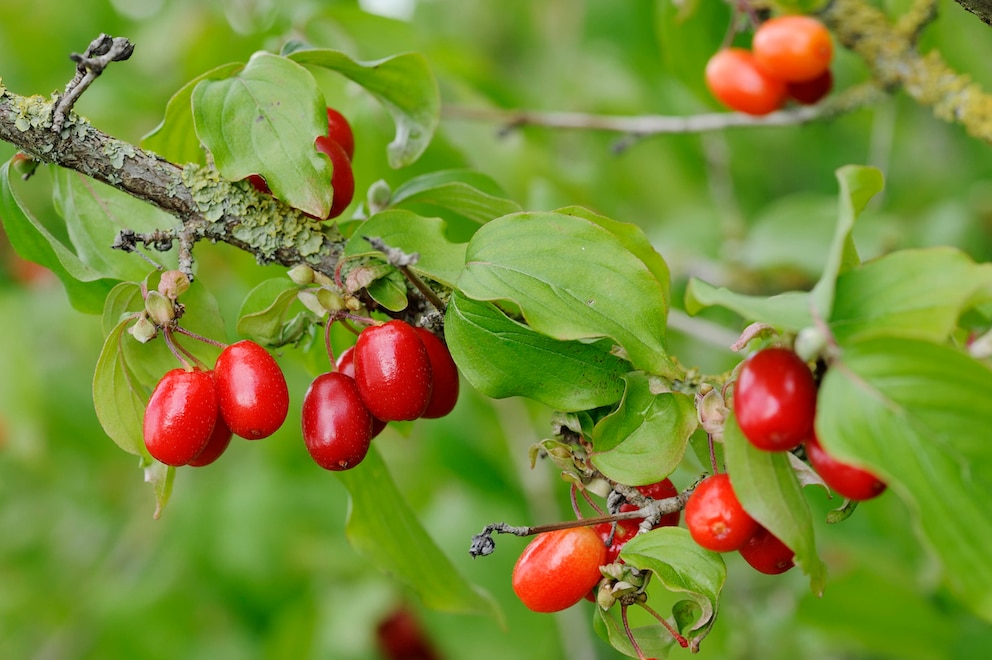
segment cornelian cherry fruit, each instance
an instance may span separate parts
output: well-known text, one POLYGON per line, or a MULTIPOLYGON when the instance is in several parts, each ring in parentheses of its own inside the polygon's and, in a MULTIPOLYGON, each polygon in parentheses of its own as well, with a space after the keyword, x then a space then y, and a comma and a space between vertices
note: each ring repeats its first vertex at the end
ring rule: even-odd
POLYGON ((356 343, 354 355, 355 381, 362 399, 373 416, 385 421, 412 420, 421 416, 428 407, 432 391, 432 373, 429 355, 422 341, 412 326, 400 320, 393 320, 380 325, 369 326, 362 331, 356 343))
POLYGON ((457 368, 445 343, 433 333, 423 327, 416 327, 415 330, 423 343, 427 352, 431 367, 432 375, 432 393, 426 409, 420 417, 432 419, 446 416, 452 411, 457 401, 459 390, 459 380, 457 368))
POLYGON ((686 524, 692 537, 700 546, 716 552, 726 552, 739 549, 758 529, 758 523, 746 512, 734 493, 729 476, 724 472, 706 478, 699 483, 687 500, 685 511, 686 524))
POLYGON ((806 455, 812 467, 823 479, 830 488, 844 497, 854 500, 865 500, 873 498, 881 494, 886 488, 886 484, 870 472, 855 466, 838 461, 826 452, 814 433, 805 442, 806 455))
POLYGON ((639 532, 639 520, 626 520, 618 520, 614 532, 612 523, 601 523, 594 526, 593 528, 606 548, 606 553, 603 563, 608 564, 616 562, 619 554, 626 542, 632 538, 639 532), (609 535, 613 532, 612 543, 609 535))
POLYGON ((833 86, 833 75, 828 68, 824 73, 819 76, 808 81, 792 83, 787 83, 787 88, 788 96, 802 105, 811 105, 817 103, 829 94, 833 86))
POLYGON ((806 364, 791 350, 774 347, 758 351, 743 363, 734 389, 733 406, 738 424, 745 437, 757 448, 768 451, 787 451, 798 447, 811 432, 815 415, 817 388, 812 373, 806 364))
POLYGON ((225 422, 234 434, 246 439, 253 440, 268 437, 281 427, 287 417, 289 402, 287 383, 280 367, 273 357, 260 345, 249 340, 243 340, 226 347, 217 358, 214 369, 220 412, 225 422))
POLYGON ((528 545, 518 559, 512 573, 512 584, 513 590, 526 607, 536 612, 554 612, 566 609, 581 600, 599 581, 602 576, 599 570, 606 557, 606 549, 599 535, 589 527, 577 527, 538 534, 528 545))
POLYGON ((354 379, 338 371, 319 375, 311 384, 304 397, 301 414, 302 433, 306 448, 315 462, 327 470, 339 471, 353 468, 366 457, 372 437, 372 417, 359 395, 354 379))
POLYGON ((187 463, 189 466, 198 467, 202 467, 213 463, 225 452, 231 441, 233 434, 224 421, 222 416, 218 414, 213 431, 204 449, 192 460, 187 463))
POLYGON ((773 575, 786 572, 794 566, 794 552, 779 539, 761 525, 758 530, 742 544, 738 551, 748 564, 760 572, 766 574, 773 575))
POLYGON ((320 152, 328 156, 332 165, 331 186, 333 190, 333 196, 331 206, 325 220, 337 217, 343 213, 353 200, 355 184, 353 171, 350 160, 341 145, 327 136, 318 136, 315 141, 315 148, 320 152))
POLYGON ((764 115, 779 109, 783 106, 786 99, 786 87, 783 81, 768 74, 760 67, 751 52, 740 48, 727 48, 719 51, 710 58, 705 69, 705 81, 713 96, 730 109, 756 116, 764 115))
MULTIPOLYGON (((678 492, 670 480, 667 478, 649 485, 637 486, 636 488, 641 494, 656 500, 665 499, 677 496, 678 492)), ((677 526, 680 520, 681 512, 677 511, 663 515, 654 527, 655 528, 667 526, 677 526)), ((629 503, 625 503, 620 506, 620 512, 627 512, 637 510, 639 507, 629 503)), ((634 521, 639 525, 641 520, 634 521)))
POLYGON ((326 111, 328 122, 328 126, 327 137, 340 145, 350 161, 354 158, 355 145, 353 132, 349 122, 341 113, 331 107, 327 107, 326 111))
MULTIPOLYGON (((335 365, 338 371, 352 378, 355 376, 354 359, 354 346, 350 346, 342 352, 338 357, 335 365)), ((387 423, 377 418, 373 417, 373 421, 372 438, 377 437, 385 427, 387 423)))
POLYGON ((210 440, 218 415, 218 400, 214 377, 209 371, 174 369, 164 374, 153 391, 146 407, 143 422, 143 439, 149 454, 161 463, 172 466, 183 466, 195 459, 205 448, 210 440))
POLYGON ((755 32, 752 42, 752 50, 756 61, 768 74, 786 82, 801 82, 814 79, 827 70, 831 62, 833 51, 832 41, 829 32, 821 22, 809 16, 789 15, 770 19, 760 25, 755 32))

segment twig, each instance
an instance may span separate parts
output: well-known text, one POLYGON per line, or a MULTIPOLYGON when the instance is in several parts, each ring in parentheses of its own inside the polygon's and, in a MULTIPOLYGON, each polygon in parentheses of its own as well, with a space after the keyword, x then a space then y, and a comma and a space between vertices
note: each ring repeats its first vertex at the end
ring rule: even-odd
POLYGON ((397 248, 390 247, 379 237, 365 237, 373 249, 382 252, 386 257, 389 264, 397 268, 420 292, 437 311, 443 314, 445 310, 445 305, 431 288, 415 273, 409 268, 419 260, 419 253, 408 254, 397 248))
POLYGON ((60 132, 72 107, 80 96, 111 62, 127 60, 133 52, 134 46, 127 38, 113 38, 106 34, 102 34, 91 42, 84 54, 73 53, 69 58, 77 63, 76 74, 66 87, 53 109, 52 130, 55 134, 60 132))

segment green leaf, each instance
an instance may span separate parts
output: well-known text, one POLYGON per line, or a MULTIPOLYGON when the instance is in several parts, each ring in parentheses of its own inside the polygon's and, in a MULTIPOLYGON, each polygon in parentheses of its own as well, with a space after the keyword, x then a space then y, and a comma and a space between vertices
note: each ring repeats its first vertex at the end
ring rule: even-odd
POLYGON ((276 345, 282 337, 282 326, 288 309, 297 298, 299 287, 286 277, 278 277, 263 281, 249 292, 243 302, 238 316, 237 329, 239 334, 264 345, 276 345))
POLYGON ((656 374, 674 376, 678 374, 665 349, 668 285, 638 254, 629 249, 629 236, 615 233, 604 223, 575 215, 547 212, 515 214, 496 219, 481 228, 468 244, 465 268, 457 284, 464 294, 476 300, 510 301, 519 306, 529 325, 536 331, 561 340, 577 340, 610 337, 624 349, 635 367, 656 374))
POLYGON ((3 222, 4 229, 12 245, 20 256, 48 268, 59 278, 65 288, 71 304, 78 310, 88 313, 99 313, 102 308, 104 299, 115 283, 84 263, 74 252, 51 233, 25 206, 11 184, 11 161, 0 165, 0 218, 3 222))
POLYGON ((594 428, 592 463, 607 477, 628 485, 645 485, 657 482, 670 475, 682 460, 688 440, 698 425, 695 406, 692 398, 684 394, 667 392, 660 394, 652 394, 650 379, 642 373, 632 373, 625 376, 626 390, 617 410, 601 420, 594 428))
POLYGON ((389 165, 394 168, 404 167, 416 161, 428 146, 438 125, 440 116, 440 93, 426 59, 420 53, 408 53, 370 62, 358 62, 340 51, 325 49, 309 49, 292 52, 288 57, 301 65, 325 67, 344 75, 363 87, 380 101, 391 115, 396 125, 396 136, 388 147, 389 165))
POLYGON ((330 161, 314 148, 314 140, 327 132, 326 106, 316 81, 306 69, 287 58, 258 51, 235 76, 218 80, 205 79, 197 83, 192 94, 194 124, 197 136, 210 152, 219 171, 228 180, 241 180, 254 173, 261 173, 276 197, 288 204, 316 217, 326 217, 332 200, 330 161))
MULTIPOLYGON (((56 209, 65 221, 69 236, 76 253, 82 261, 105 277, 121 280, 139 280, 145 277, 151 266, 137 255, 109 248, 120 230, 129 229, 139 232, 148 232, 175 226, 177 222, 173 216, 137 198, 70 170, 60 168, 53 172, 53 198, 56 209)), ((155 253, 155 259, 166 268, 176 268, 177 256, 173 253, 155 253)))
POLYGON ((159 518, 170 498, 172 492, 176 470, 174 466, 167 466, 149 458, 147 462, 142 462, 142 468, 144 472, 144 480, 152 486, 156 502, 156 507, 153 518, 159 518))
POLYGON ((742 434, 732 415, 726 423, 724 433, 724 451, 726 465, 734 491, 741 503, 751 516, 794 551, 796 564, 809 576, 812 592, 822 596, 825 580, 825 567, 816 552, 812 515, 798 479, 785 452, 768 452, 757 449, 742 434))
POLYGON ((603 343, 587 343, 555 340, 509 318, 493 304, 471 300, 456 292, 449 301, 445 322, 445 339, 459 370, 472 386, 483 394, 493 398, 523 396, 540 402, 560 411, 580 411, 615 403, 623 394, 622 376, 631 368, 629 363, 611 354, 603 343))
POLYGON ((446 170, 421 175, 404 183, 393 191, 390 203, 390 208, 407 208, 419 213, 421 209, 440 214, 450 212, 473 223, 484 224, 494 218, 521 211, 519 204, 508 199, 491 178, 478 172, 467 170, 446 170))
POLYGON ((718 288, 692 277, 688 283, 685 295, 685 308, 688 314, 696 315, 704 308, 716 305, 732 310, 746 319, 765 323, 786 331, 797 331, 812 324, 812 318, 809 311, 809 294, 805 292, 787 292, 768 297, 747 295, 736 293, 724 287, 718 288))
POLYGON ((943 566, 945 578, 952 591, 978 615, 992 622, 992 565, 988 560, 988 548, 992 547, 992 519, 987 506, 992 497, 992 445, 987 441, 992 422, 992 370, 955 348, 910 338, 876 337, 845 345, 840 362, 829 369, 820 387, 817 417, 817 435, 824 447, 840 460, 863 466, 879 476, 915 513, 917 528, 943 566))
POLYGON ((358 227, 346 246, 344 254, 347 258, 369 257, 384 260, 382 253, 372 249, 365 237, 379 237, 390 247, 402 249, 407 254, 417 253, 420 259, 410 268, 419 275, 428 277, 448 287, 453 287, 464 266, 466 245, 453 243, 445 237, 446 222, 438 218, 427 218, 405 210, 388 210, 372 216, 358 227))
POLYGON ((107 336, 97 362, 93 383, 93 396, 95 412, 100 423, 107 435, 124 451, 150 460, 143 440, 142 425, 144 409, 150 393, 149 389, 138 381, 128 368, 122 346, 124 341, 135 341, 125 333, 134 320, 127 318, 118 323, 107 336))
POLYGON ((845 273, 838 278, 833 313, 830 318, 830 328, 836 340, 842 344, 877 334, 909 336, 939 342, 946 340, 956 326, 958 318, 967 309, 992 300, 992 264, 977 264, 966 254, 956 249, 940 247, 920 250, 904 250, 887 255, 845 273))
POLYGON ((810 293, 812 306, 820 319, 830 319, 837 277, 861 263, 851 234, 856 220, 873 196, 884 188, 884 177, 879 169, 872 167, 848 165, 838 169, 835 174, 840 187, 838 219, 832 244, 829 250, 825 268, 819 280, 810 293))
POLYGON ((193 90, 201 80, 218 80, 229 78, 244 67, 244 63, 229 63, 217 67, 189 81, 174 94, 167 103, 165 115, 161 123, 142 139, 141 146, 158 154, 175 163, 196 163, 205 164, 205 154, 196 135, 192 110, 192 100, 193 90))
MULTIPOLYGON (((594 628, 598 635, 615 649, 630 657, 637 657, 637 654, 629 640, 618 615, 614 615, 614 610, 605 610, 595 607, 594 628)), ((631 626, 631 630, 642 652, 647 656, 658 659, 666 658, 674 643, 674 639, 660 623, 647 626, 631 626)))
POLYGON ((353 469, 336 473, 347 488, 351 496, 346 532, 353 547, 373 561, 381 570, 386 571, 415 590, 427 606, 440 611, 488 615, 502 620, 502 614, 493 599, 479 588, 467 582, 427 534, 395 484, 376 448, 372 447, 365 459, 353 469))
POLYGON ((376 279, 366 287, 367 292, 378 304, 390 311, 398 312, 406 309, 409 304, 405 279, 397 270, 388 270, 385 275, 376 279))
POLYGON ((698 650, 699 643, 711 630, 717 615, 719 598, 726 579, 726 567, 722 557, 717 553, 704 549, 694 542, 686 529, 675 527, 663 527, 633 537, 622 548, 620 558, 628 564, 637 568, 651 570, 654 574, 651 584, 660 583, 670 592, 683 596, 695 606, 682 609, 683 613, 678 616, 680 633, 688 639, 693 650, 698 650), (686 611, 693 613, 687 617, 686 611))

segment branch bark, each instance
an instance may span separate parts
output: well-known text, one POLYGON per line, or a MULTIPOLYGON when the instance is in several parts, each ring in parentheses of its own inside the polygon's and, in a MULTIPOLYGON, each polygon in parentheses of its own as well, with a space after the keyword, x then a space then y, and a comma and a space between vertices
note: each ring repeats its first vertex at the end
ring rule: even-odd
POLYGON ((992 0, 956 0, 958 4, 966 10, 975 15, 986 24, 992 26, 992 0))

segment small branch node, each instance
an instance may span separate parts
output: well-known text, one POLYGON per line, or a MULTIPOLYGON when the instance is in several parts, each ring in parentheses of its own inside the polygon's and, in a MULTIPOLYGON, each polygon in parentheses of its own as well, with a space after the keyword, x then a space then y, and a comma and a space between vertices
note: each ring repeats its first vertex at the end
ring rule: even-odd
POLYGON ((102 34, 93 40, 84 54, 72 53, 69 58, 76 63, 76 73, 57 102, 53 110, 52 130, 57 133, 61 131, 73 106, 80 96, 111 62, 127 60, 132 54, 135 46, 126 38, 121 37, 113 38, 106 34, 102 34))

